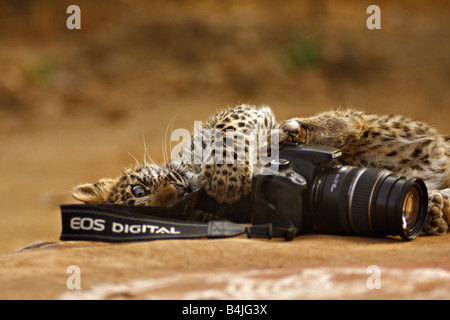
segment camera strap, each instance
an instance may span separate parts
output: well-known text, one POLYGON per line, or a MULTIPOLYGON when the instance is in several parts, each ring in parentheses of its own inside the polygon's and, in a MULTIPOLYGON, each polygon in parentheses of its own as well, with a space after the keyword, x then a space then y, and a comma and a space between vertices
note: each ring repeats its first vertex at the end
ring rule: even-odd
MULTIPOLYGON (((161 218, 137 213, 133 209, 122 206, 82 205, 74 204, 76 205, 61 205, 62 221, 62 227, 61 240, 82 240, 112 242, 121 242, 142 241, 162 239, 201 238, 205 237, 211 238, 236 236, 245 233, 245 227, 232 222, 226 221, 195 222, 161 218)), ((149 214, 153 211, 150 206, 148 208, 149 214)), ((159 206, 156 210, 160 214, 159 206)))
POLYGON ((295 235, 289 228, 274 227, 271 223, 245 226, 239 223, 250 223, 250 202, 248 198, 244 198, 234 206, 219 204, 201 192, 194 192, 180 199, 168 207, 132 206, 108 204, 73 204, 61 205, 62 229, 60 240, 77 240, 111 242, 127 242, 167 239, 214 238, 233 237, 246 233, 249 238, 262 238, 283 237, 287 240, 292 240, 295 235))

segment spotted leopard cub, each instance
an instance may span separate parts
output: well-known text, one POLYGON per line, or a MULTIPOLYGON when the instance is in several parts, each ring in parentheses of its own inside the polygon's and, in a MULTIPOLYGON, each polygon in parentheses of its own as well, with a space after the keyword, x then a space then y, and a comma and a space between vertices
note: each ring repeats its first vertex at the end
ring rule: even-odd
POLYGON ((259 107, 247 105, 240 105, 235 107, 226 109, 217 113, 210 118, 199 132, 194 132, 190 140, 175 159, 164 165, 159 166, 154 163, 139 165, 124 171, 120 177, 102 179, 95 183, 82 184, 73 189, 72 195, 78 200, 90 204, 106 203, 156 206, 169 204, 189 192, 203 189, 220 203, 234 203, 241 197, 250 193, 253 173, 258 172, 260 164, 250 160, 251 154, 259 155, 262 148, 262 154, 271 155, 267 145, 271 143, 272 131, 276 131, 277 123, 271 109, 265 106, 259 107), (260 143, 257 150, 251 152, 250 138, 262 134, 264 143, 260 143))
POLYGON ((429 210, 424 232, 428 234, 443 234, 447 232, 450 219, 450 137, 444 137, 427 124, 400 116, 393 116, 369 114, 356 110, 343 110, 330 111, 306 118, 296 118, 288 120, 281 124, 281 129, 289 134, 290 140, 295 139, 310 144, 324 145, 338 148, 342 150, 343 155, 340 161, 345 165, 364 167, 370 167, 390 170, 400 176, 411 177, 415 176, 423 178, 429 191, 429 210))

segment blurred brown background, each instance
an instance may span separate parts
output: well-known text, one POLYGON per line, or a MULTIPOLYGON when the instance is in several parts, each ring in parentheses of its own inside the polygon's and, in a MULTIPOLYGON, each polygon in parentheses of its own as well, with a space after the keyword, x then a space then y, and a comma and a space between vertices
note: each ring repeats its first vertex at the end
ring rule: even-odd
POLYGON ((400 1, 302 0, 266 1, 257 0, 151 1, 138 0, 84 1, 15 0, 0 2, 0 253, 9 252, 36 240, 57 241, 60 231, 59 204, 71 202, 70 190, 77 183, 96 180, 100 177, 118 175, 123 167, 134 163, 129 153, 143 160, 143 132, 152 157, 159 162, 163 161, 163 146, 170 153, 170 145, 164 141, 167 126, 174 119, 174 128, 192 128, 194 120, 204 120, 217 109, 240 103, 267 104, 273 108, 279 120, 295 116, 305 116, 337 106, 352 106, 376 113, 401 113, 433 124, 445 134, 450 134, 450 46, 449 1, 400 1), (76 3, 81 9, 81 30, 66 29, 67 7, 76 3), (372 3, 381 7, 381 30, 368 30, 366 9, 372 3))

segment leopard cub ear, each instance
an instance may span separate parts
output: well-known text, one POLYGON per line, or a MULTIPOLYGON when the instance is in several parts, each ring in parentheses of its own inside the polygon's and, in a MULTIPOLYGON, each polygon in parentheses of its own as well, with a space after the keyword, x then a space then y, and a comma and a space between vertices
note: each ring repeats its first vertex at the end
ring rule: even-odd
POLYGON ((116 181, 112 179, 102 179, 94 184, 86 183, 88 184, 81 184, 75 187, 72 191, 72 196, 76 199, 85 203, 89 204, 93 204, 106 203, 112 187, 115 185, 116 181))

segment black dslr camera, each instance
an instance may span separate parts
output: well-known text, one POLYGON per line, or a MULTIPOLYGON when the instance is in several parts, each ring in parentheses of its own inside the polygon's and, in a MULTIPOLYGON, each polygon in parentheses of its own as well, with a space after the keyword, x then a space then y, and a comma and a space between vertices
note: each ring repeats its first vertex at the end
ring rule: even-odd
POLYGON ((389 235, 399 235, 405 240, 411 240, 418 236, 422 229, 426 219, 428 196, 426 187, 422 179, 398 177, 389 171, 385 170, 338 165, 336 159, 341 156, 341 150, 319 146, 288 143, 280 146, 278 163, 271 163, 272 167, 278 165, 278 170, 266 171, 254 176, 252 192, 252 221, 253 225, 266 224, 285 231, 284 236, 288 240, 298 235, 310 232, 314 228, 320 232, 338 234, 354 234, 363 236, 382 237, 389 235))

